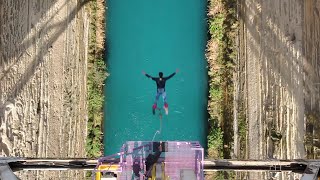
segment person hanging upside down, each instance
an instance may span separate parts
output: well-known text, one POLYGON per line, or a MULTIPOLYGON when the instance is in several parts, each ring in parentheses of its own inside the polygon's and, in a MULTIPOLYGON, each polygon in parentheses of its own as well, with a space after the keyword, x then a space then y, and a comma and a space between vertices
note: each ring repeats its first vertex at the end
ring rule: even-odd
POLYGON ((147 75, 144 71, 142 72, 146 77, 150 78, 155 81, 157 86, 157 90, 155 100, 153 106, 152 105, 153 114, 155 114, 155 110, 157 107, 157 103, 159 99, 159 97, 161 94, 164 102, 164 108, 167 115, 168 113, 168 103, 167 103, 165 87, 166 81, 173 77, 175 74, 179 72, 178 68, 175 72, 170 75, 166 77, 163 77, 163 73, 161 72, 159 72, 159 77, 153 77, 148 74, 147 75))

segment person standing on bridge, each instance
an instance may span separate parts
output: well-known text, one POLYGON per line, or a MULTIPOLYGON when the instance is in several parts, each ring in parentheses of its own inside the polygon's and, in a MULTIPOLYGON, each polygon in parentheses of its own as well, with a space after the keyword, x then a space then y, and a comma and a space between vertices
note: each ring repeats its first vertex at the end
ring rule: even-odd
POLYGON ((168 113, 168 104, 166 100, 166 94, 165 87, 166 81, 173 77, 175 74, 179 72, 178 68, 175 72, 170 75, 166 77, 163 77, 163 72, 159 72, 159 77, 153 77, 148 74, 147 74, 143 71, 142 73, 147 77, 152 79, 152 80, 156 82, 157 88, 156 96, 155 99, 154 103, 152 107, 152 111, 154 115, 157 107, 157 103, 159 99, 159 97, 161 94, 164 102, 164 109, 167 115, 168 113))

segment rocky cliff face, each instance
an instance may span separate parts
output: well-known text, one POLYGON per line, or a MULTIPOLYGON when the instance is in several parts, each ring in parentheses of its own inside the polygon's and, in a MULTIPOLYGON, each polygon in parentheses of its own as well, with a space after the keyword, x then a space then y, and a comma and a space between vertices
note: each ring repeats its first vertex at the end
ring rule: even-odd
MULTIPOLYGON (((0 121, 0 152, 2 156, 37 157, 85 157, 86 122, 86 82, 88 29, 89 23, 84 6, 86 2, 78 0, 20 0, 18 1, 0 1, 0 121)), ((18 172, 22 179, 35 179, 35 175, 41 179, 65 179, 70 176, 78 179, 84 176, 84 172, 53 172, 44 171, 28 173, 18 172)))
MULTIPOLYGON (((285 159, 289 159, 306 158, 305 144, 306 126, 309 122, 309 114, 319 114, 319 84, 320 80, 319 75, 320 56, 319 52, 320 46, 319 40, 320 32, 320 1, 318 0, 241 0, 239 10, 240 30, 239 43, 240 47, 239 56, 239 63, 241 71, 238 77, 240 84, 240 89, 239 94, 244 103, 247 117, 248 129, 247 158, 252 159, 264 159, 268 158, 285 159)), ((259 177, 251 177, 261 179, 267 175, 260 174, 259 177)))
POLYGON ((320 144, 319 140, 320 134, 320 102, 319 104, 320 96, 320 78, 319 80, 320 72, 320 8, 320 0, 308 0, 304 2, 304 43, 303 49, 304 55, 303 67, 304 69, 304 84, 305 86, 304 91, 305 113, 305 121, 306 123, 305 128, 306 136, 305 141, 307 157, 319 159, 320 157, 320 144))

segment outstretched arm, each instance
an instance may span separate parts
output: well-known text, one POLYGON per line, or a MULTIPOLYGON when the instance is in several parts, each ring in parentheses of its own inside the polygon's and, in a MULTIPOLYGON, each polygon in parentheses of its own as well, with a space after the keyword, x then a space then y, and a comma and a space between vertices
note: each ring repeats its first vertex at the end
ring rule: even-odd
POLYGON ((142 73, 147 77, 152 79, 153 80, 157 79, 156 78, 151 76, 148 74, 147 74, 143 71, 142 73))
POLYGON ((180 71, 177 69, 176 72, 173 73, 167 77, 164 78, 165 80, 169 80, 171 78, 177 73, 180 71))

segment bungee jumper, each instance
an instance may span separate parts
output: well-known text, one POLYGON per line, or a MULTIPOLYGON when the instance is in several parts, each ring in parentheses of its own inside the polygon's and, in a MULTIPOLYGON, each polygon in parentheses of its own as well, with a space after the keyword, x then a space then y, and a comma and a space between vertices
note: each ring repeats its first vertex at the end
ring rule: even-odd
POLYGON ((166 91, 165 89, 166 81, 173 77, 175 74, 179 72, 178 68, 175 72, 170 75, 166 77, 163 77, 163 72, 159 72, 159 77, 153 77, 148 74, 147 74, 143 71, 142 73, 147 77, 152 79, 152 80, 156 82, 157 88, 156 95, 154 103, 152 107, 152 111, 154 115, 157 108, 157 103, 159 99, 160 94, 161 95, 163 99, 164 103, 164 109, 167 116, 168 114, 168 105, 166 97, 166 91))

